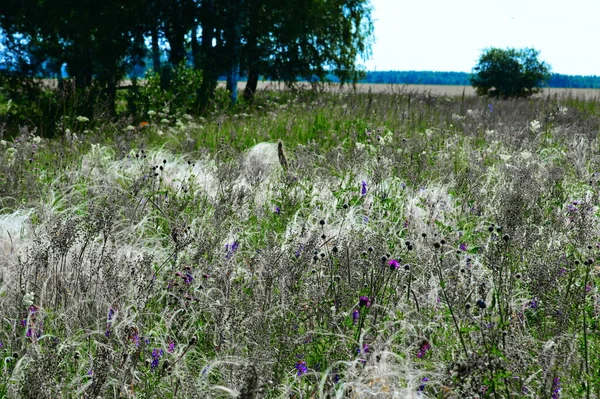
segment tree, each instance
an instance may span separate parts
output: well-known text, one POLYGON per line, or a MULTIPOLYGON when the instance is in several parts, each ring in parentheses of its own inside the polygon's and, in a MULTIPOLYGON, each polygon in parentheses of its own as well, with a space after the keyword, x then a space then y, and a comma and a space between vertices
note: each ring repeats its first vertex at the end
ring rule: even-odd
POLYGON ((356 64, 357 58, 368 56, 373 28, 370 3, 366 0, 296 0, 284 2, 271 1, 266 5, 264 0, 246 0, 245 29, 242 35, 244 44, 241 57, 242 69, 246 72, 248 79, 244 95, 247 100, 251 100, 256 89, 259 75, 291 84, 300 78, 312 81, 326 81, 330 75, 336 76, 342 83, 355 82, 362 76, 356 64))
POLYGON ((541 87, 550 79, 550 68, 548 64, 538 60, 539 51, 532 48, 519 49, 507 48, 509 49, 490 48, 485 50, 480 57, 478 63, 473 69, 473 74, 471 78, 471 82, 478 95, 499 98, 519 98, 528 97, 540 91, 541 87))

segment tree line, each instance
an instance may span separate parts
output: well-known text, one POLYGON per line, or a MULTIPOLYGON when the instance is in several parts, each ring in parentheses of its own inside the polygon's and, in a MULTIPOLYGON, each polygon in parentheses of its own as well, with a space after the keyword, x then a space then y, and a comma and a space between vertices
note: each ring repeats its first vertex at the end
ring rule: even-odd
MULTIPOLYGON (((247 101, 252 101, 260 77, 292 83, 298 79, 325 81, 331 75, 343 82, 356 81, 362 76, 356 59, 368 55, 373 29, 369 0, 193 0, 3 0, 0 4, 0 28, 3 51, 0 59, 5 87, 9 86, 7 79, 23 79, 53 75, 58 77, 60 89, 66 83, 73 85, 76 92, 87 92, 89 98, 96 100, 101 96, 113 114, 117 89, 120 81, 137 66, 149 67, 160 76, 161 89, 168 90, 178 66, 184 64, 201 73, 201 83, 195 91, 195 111, 202 112, 214 96, 219 76, 227 76, 227 85, 232 101, 237 100, 237 85, 240 75, 248 77, 243 94, 247 101), (63 83, 61 70, 64 66, 71 79, 63 83)), ((91 116, 93 101, 86 101, 88 106, 81 109, 82 115, 91 116)))
MULTIPOLYGON (((361 83, 384 84, 419 84, 442 85, 450 85, 471 86, 472 73, 460 72, 415 71, 375 71, 366 73, 366 77, 360 81, 361 83)), ((600 88, 600 76, 565 75, 565 74, 552 73, 547 83, 548 87, 559 88, 600 88)), ((331 80, 335 80, 334 76, 331 80)))

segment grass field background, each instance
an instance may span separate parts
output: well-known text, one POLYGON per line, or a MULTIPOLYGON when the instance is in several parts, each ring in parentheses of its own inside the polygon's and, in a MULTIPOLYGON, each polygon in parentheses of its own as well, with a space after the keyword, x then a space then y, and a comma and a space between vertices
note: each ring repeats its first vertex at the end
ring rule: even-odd
POLYGON ((253 106, 217 111, 201 119, 169 112, 169 108, 152 110, 142 125, 126 118, 116 122, 80 120, 53 141, 37 136, 33 127, 23 126, 18 136, 0 143, 0 395, 13 398, 319 398, 549 398, 600 397, 600 293, 599 152, 600 107, 595 94, 586 99, 566 93, 523 100, 498 101, 466 95, 449 96, 400 86, 387 92, 331 93, 260 91, 253 106))

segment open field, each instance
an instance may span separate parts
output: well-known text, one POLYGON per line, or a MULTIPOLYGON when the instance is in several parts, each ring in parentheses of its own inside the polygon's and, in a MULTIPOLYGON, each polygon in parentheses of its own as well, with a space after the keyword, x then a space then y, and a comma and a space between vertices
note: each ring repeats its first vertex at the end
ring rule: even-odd
POLYGON ((0 141, 0 358, 0 397, 32 398, 600 398, 600 156, 600 102, 562 95, 526 100, 496 101, 467 95, 450 97, 396 88, 389 93, 327 93, 260 91, 253 107, 216 112, 205 118, 168 114, 168 110, 149 113, 147 123, 134 127, 131 120, 99 123, 83 119, 54 141, 38 137, 26 126, 15 139, 0 141))
MULTIPOLYGON (((331 84, 326 87, 326 91, 335 92, 347 93, 355 91, 359 93, 416 93, 423 94, 427 93, 438 96, 475 96, 475 92, 472 86, 431 85, 385 84, 361 84, 340 86, 339 84, 331 84)), ((600 101, 600 89, 547 88, 537 96, 560 96, 558 97, 569 96, 575 98, 600 101)), ((286 90, 285 84, 281 82, 259 81, 257 91, 275 90, 277 91, 286 90)), ((57 81, 46 79, 45 81, 49 87, 55 87, 57 81)), ((309 89, 312 87, 309 83, 299 83, 297 87, 309 89)), ((238 82, 238 90, 243 91, 246 84, 245 82, 238 82)), ((121 87, 127 87, 131 85, 131 81, 126 80, 121 83, 121 87)), ((225 88, 225 81, 219 81, 219 87, 225 88)))
MULTIPOLYGON (((374 93, 407 93, 412 92, 421 94, 428 93, 438 96, 475 96, 475 92, 472 86, 431 85, 373 84, 357 84, 355 87, 357 92, 362 93, 367 93, 370 91, 374 93)), ((559 88, 546 88, 538 96, 570 96, 575 98, 600 100, 600 89, 581 89, 559 88)), ((285 89, 285 85, 278 82, 259 82, 257 90, 281 90, 285 89)), ((333 83, 328 89, 333 92, 353 92, 355 88, 351 85, 342 86, 333 83)), ((238 85, 239 90, 243 90, 245 86, 245 82, 240 82, 238 85)), ((300 85, 310 89, 310 84, 305 83, 300 85)), ((221 87, 225 87, 225 82, 220 82, 221 87)))

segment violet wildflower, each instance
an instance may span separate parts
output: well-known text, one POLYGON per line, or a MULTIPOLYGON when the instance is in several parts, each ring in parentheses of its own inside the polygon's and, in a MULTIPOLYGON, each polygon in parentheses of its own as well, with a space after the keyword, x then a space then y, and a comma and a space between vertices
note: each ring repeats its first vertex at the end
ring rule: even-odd
POLYGON ((391 259, 388 261, 388 265, 391 271, 399 269, 400 265, 400 263, 395 259, 391 259))
POLYGON ((428 380, 429 381, 428 377, 423 377, 421 381, 422 383, 417 389, 418 392, 422 392, 425 388, 425 384, 428 380))
POLYGON ((353 324, 356 324, 358 322, 359 316, 359 311, 356 309, 354 309, 352 313, 353 320, 353 324))
POLYGON ((162 349, 154 349, 152 352, 152 359, 153 359, 150 366, 153 371, 156 367, 158 367, 160 359, 163 356, 164 352, 162 349))
POLYGON ((231 244, 227 244, 225 245, 226 255, 226 259, 229 259, 238 248, 239 247, 239 243, 236 241, 235 241, 231 244))
POLYGON ((465 243, 461 243, 459 246, 459 250, 465 252, 463 251, 467 251, 467 247, 465 243))
POLYGON ((306 362, 304 361, 298 361, 295 366, 295 367, 297 370, 297 376, 300 376, 307 373, 308 371, 307 367, 306 366, 306 362))
POLYGON ((426 341, 424 342, 423 342, 420 348, 417 353, 417 358, 423 358, 431 347, 429 343, 426 341))
POLYGON ((561 386, 560 379, 559 377, 555 377, 553 381, 551 398, 553 399, 557 399, 560 398, 561 386))
POLYGON ((172 353, 174 352, 175 348, 175 343, 174 341, 170 341, 167 349, 167 352, 172 353))
POLYGON ((279 206, 275 206, 275 208, 274 213, 278 215, 281 213, 281 208, 279 206))
POLYGON ((367 193, 367 185, 366 181, 363 180, 361 183, 361 196, 365 196, 367 193))
POLYGON ((359 299, 359 306, 362 307, 370 307, 371 303, 369 297, 365 296, 360 296, 359 299))
POLYGON ((528 307, 535 310, 538 308, 538 304, 537 297, 536 297, 529 302, 528 307))

